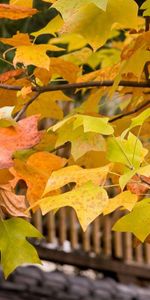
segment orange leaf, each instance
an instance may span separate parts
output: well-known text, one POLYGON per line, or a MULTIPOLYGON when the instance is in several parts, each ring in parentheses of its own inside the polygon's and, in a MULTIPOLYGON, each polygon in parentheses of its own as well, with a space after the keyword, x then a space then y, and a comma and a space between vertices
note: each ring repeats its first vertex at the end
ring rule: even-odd
POLYGON ((32 204, 40 198, 44 190, 47 181, 52 172, 52 171, 57 170, 61 168, 66 164, 67 160, 65 159, 50 153, 46 152, 39 152, 30 156, 26 162, 21 161, 19 160, 15 160, 14 167, 15 168, 11 168, 11 172, 15 177, 15 178, 12 182, 13 186, 16 184, 19 179, 23 179, 26 183, 28 187, 27 196, 27 200, 32 204))
POLYGON ((2 83, 10 79, 11 78, 21 75, 23 72, 24 74, 24 70, 22 69, 15 69, 17 70, 13 70, 3 73, 4 74, 0 74, 0 82, 2 83))
POLYGON ((26 46, 31 45, 29 35, 27 34, 17 32, 17 34, 12 36, 11 38, 0 38, 0 42, 2 42, 2 43, 10 45, 14 47, 22 46, 26 46))
POLYGON ((30 148, 39 143, 40 140, 42 136, 42 132, 38 132, 37 128, 38 116, 32 116, 27 118, 26 118, 18 122, 18 125, 14 127, 4 128, 0 128, 0 150, 1 154, 0 159, 0 169, 8 168, 12 166, 13 162, 12 159, 12 155, 14 151, 21 149, 26 149, 30 148))
POLYGON ((5 18, 14 20, 21 19, 32 16, 33 15, 37 13, 37 10, 35 9, 22 7, 13 5, 5 4, 0 4, 0 18, 5 18))

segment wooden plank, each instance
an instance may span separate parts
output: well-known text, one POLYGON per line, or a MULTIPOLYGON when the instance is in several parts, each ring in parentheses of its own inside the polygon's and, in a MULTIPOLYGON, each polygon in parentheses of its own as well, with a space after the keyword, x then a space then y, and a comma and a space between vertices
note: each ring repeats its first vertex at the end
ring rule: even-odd
POLYGON ((144 262, 143 251, 143 245, 141 244, 135 248, 135 259, 137 263, 143 263, 144 262))
POLYGON ((150 244, 145 243, 144 245, 145 251, 145 259, 147 264, 150 264, 150 244))
POLYGON ((77 254, 76 252, 67 253, 63 251, 48 249, 46 247, 38 245, 39 246, 36 246, 38 253, 42 260, 43 259, 62 264, 66 264, 75 266, 81 268, 89 268, 103 272, 114 274, 118 274, 133 276, 138 277, 136 278, 146 279, 150 280, 150 266, 142 264, 138 264, 138 265, 135 263, 129 264, 108 258, 105 258, 101 256, 92 257, 87 254, 86 255, 83 251, 77 254))
POLYGON ((55 242, 56 236, 55 220, 55 214, 54 216, 53 212, 49 212, 46 216, 47 233, 47 242, 51 243, 55 242))
POLYGON ((58 213, 59 215, 59 226, 58 224, 59 228, 59 242, 60 246, 63 246, 65 241, 66 241, 67 237, 66 229, 67 231, 66 224, 66 208, 61 208, 58 213))
POLYGON ((71 248, 73 249, 77 249, 78 247, 78 227, 77 229, 78 223, 77 218, 74 210, 72 209, 71 208, 69 212, 70 214, 70 236, 71 248))
POLYGON ((107 215, 106 215, 103 220, 103 245, 104 243, 103 249, 104 255, 107 255, 105 256, 110 257, 112 254, 112 241, 111 224, 111 216, 107 215))
POLYGON ((38 210, 33 214, 32 218, 34 226, 42 233, 43 233, 43 226, 42 215, 40 209, 38 210))
POLYGON ((116 258, 123 258, 123 246, 122 233, 120 232, 114 232, 114 254, 116 258))
POLYGON ((92 225, 92 233, 91 233, 93 245, 93 250, 95 254, 99 254, 100 252, 100 219, 98 216, 94 221, 92 225))
POLYGON ((82 229, 81 228, 82 232, 82 249, 86 252, 90 252, 91 248, 90 241, 90 229, 89 226, 85 232, 84 233, 82 229))
POLYGON ((133 247, 132 238, 132 234, 130 233, 124 233, 124 260, 127 262, 132 262, 134 260, 133 255, 133 247))

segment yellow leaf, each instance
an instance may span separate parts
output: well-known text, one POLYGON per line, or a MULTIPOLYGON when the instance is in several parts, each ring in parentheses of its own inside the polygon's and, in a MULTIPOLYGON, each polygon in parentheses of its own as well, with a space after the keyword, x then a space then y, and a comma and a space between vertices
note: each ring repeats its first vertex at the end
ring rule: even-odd
POLYGON ((108 173, 112 165, 113 164, 110 164, 103 167, 90 169, 84 169, 76 165, 63 168, 63 169, 53 172, 49 179, 48 180, 44 191, 44 195, 51 191, 59 188, 62 187, 67 184, 73 182, 80 186, 89 180, 98 185, 104 185, 108 173))
POLYGON ((112 212, 118 208, 122 206, 130 211, 132 210, 136 203, 138 199, 137 195, 133 194, 129 191, 125 191, 117 195, 116 197, 109 199, 108 205, 105 208, 103 212, 104 215, 108 214, 112 212))
POLYGON ((85 46, 87 43, 83 36, 79 35, 81 34, 71 33, 73 34, 62 34, 60 37, 52 38, 50 41, 51 44, 68 44, 68 50, 69 52, 75 50, 79 49, 85 46))
MULTIPOLYGON (((68 5, 65 11, 61 12, 63 17, 65 21, 65 23, 61 30, 62 33, 77 33, 82 35, 87 41, 87 42, 91 44, 94 49, 96 49, 103 45, 109 37, 111 31, 115 28, 137 28, 138 22, 138 7, 134 0, 117 0, 119 1, 113 0, 109 0, 107 7, 105 12, 92 3, 87 5, 82 6, 80 9, 69 10, 68 5)), ((57 1, 55 6, 57 9, 57 1)))
POLYGON ((107 193, 103 188, 96 185, 91 182, 86 182, 85 184, 69 192, 56 196, 54 196, 46 197, 35 203, 35 205, 40 206, 41 209, 43 214, 45 214, 52 210, 58 209, 65 206, 69 206, 74 208, 77 214, 78 218, 84 232, 87 228, 87 227, 97 216, 101 214, 108 202, 108 197, 107 193))
POLYGON ((60 91, 56 91, 52 92, 47 92, 40 95, 39 96, 28 108, 27 111, 27 116, 38 114, 42 117, 40 118, 50 118, 54 119, 59 120, 63 118, 63 111, 60 106, 55 102, 58 101, 71 101, 71 99, 62 92, 60 91))
POLYGON ((28 7, 32 8, 33 4, 33 0, 29 0, 25 2, 24 0, 10 0, 9 4, 14 5, 26 7, 28 7))
POLYGON ((61 15, 58 15, 52 19, 45 27, 38 31, 32 33, 32 35, 36 37, 43 34, 53 34, 59 31, 59 30, 62 26, 64 22, 60 16, 61 15))
POLYGON ((23 63, 25 66, 32 65, 49 70, 50 63, 50 59, 46 54, 47 51, 61 51, 62 49, 52 45, 42 44, 38 44, 40 45, 19 46, 18 46, 13 62, 13 63, 16 68, 17 63, 23 63))

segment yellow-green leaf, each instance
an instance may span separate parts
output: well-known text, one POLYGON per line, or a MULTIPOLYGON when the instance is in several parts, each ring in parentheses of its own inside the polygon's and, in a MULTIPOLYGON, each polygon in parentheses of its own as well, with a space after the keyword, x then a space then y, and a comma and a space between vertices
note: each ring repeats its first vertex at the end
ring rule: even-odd
POLYGON ((120 219, 119 219, 113 227, 113 230, 121 232, 132 232, 137 238, 143 242, 149 234, 150 232, 150 199, 148 198, 149 199, 145 199, 136 204, 132 211, 131 212, 120 219))
POLYGON ((0 220, 0 240, 1 262, 4 272, 6 279, 10 273, 15 270, 16 267, 24 263, 40 263, 40 259, 39 259, 36 251, 32 245, 26 240, 26 237, 33 237, 42 238, 42 236, 38 230, 31 225, 31 224, 24 220, 19 218, 10 218, 12 219, 4 220, 5 221, 0 220))

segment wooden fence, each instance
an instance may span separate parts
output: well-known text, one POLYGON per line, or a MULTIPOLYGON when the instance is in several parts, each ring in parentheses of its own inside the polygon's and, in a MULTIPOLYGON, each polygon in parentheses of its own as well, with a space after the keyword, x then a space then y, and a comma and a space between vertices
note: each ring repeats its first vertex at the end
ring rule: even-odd
POLYGON ((134 239, 132 233, 124 233, 114 232, 111 230, 112 226, 119 216, 120 212, 116 212, 110 215, 106 216, 99 216, 88 228, 86 232, 83 232, 77 220, 76 215, 73 209, 69 208, 61 208, 55 215, 50 212, 46 216, 42 217, 40 211, 35 214, 32 221, 35 226, 43 233, 45 237, 47 242, 51 245, 55 245, 56 248, 60 250, 65 250, 66 246, 70 248, 66 251, 72 252, 80 250, 80 252, 95 256, 100 256, 111 259, 117 259, 129 264, 141 264, 150 265, 150 244, 141 244, 137 247, 134 247, 134 239))

